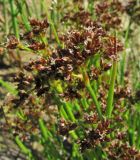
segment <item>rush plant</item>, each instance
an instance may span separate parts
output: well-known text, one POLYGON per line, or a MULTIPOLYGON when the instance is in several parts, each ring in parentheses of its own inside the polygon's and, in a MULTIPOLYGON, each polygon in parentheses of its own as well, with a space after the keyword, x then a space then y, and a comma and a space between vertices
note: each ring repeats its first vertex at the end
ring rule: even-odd
MULTIPOLYGON (((6 46, 7 50, 34 53, 39 57, 24 64, 22 70, 15 75, 14 82, 17 89, 13 89, 9 85, 1 80, 0 82, 7 90, 13 94, 4 104, 2 108, 6 123, 5 130, 13 135, 15 142, 19 147, 22 153, 26 155, 27 159, 34 160, 42 159, 45 160, 67 159, 76 160, 116 160, 118 159, 123 160, 140 159, 140 154, 139 150, 140 146, 139 140, 140 138, 139 107, 139 92, 133 93, 131 89, 129 80, 125 81, 126 77, 125 68, 124 64, 126 59, 124 56, 126 44, 129 45, 128 41, 129 37, 130 28, 125 29, 125 37, 121 28, 122 21, 121 17, 126 11, 127 7, 122 5, 120 1, 116 0, 99 2, 100 1, 85 1, 84 5, 79 1, 71 1, 72 4, 64 1, 58 2, 53 1, 51 5, 56 9, 56 13, 51 12, 42 5, 42 9, 46 11, 46 16, 43 20, 39 15, 35 1, 31 1, 35 10, 37 18, 27 20, 25 16, 25 9, 22 3, 26 4, 25 1, 17 2, 25 28, 24 32, 21 36, 17 27, 16 17, 12 14, 13 22, 13 28, 15 31, 15 35, 10 36, 6 46), (65 15, 58 12, 61 3, 67 6, 65 15), (73 12, 71 8, 75 3, 75 9, 73 12), (59 17, 53 17, 57 12, 59 17), (57 32, 63 28, 65 31, 57 32), (61 24, 55 24, 56 21, 61 24)), ((13 1, 9 1, 13 13, 13 1)), ((46 3, 41 0, 42 4, 46 3)))

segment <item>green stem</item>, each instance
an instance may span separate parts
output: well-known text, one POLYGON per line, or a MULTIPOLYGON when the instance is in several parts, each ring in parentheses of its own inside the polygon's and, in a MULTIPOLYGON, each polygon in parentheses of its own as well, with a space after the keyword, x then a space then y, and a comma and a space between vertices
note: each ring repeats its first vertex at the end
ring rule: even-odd
POLYGON ((67 114, 71 121, 76 122, 76 120, 72 111, 71 108, 70 104, 68 102, 64 102, 63 104, 64 108, 67 113, 67 114))
POLYGON ((106 115, 107 117, 111 117, 112 112, 113 110, 113 106, 114 92, 115 81, 117 72, 117 62, 118 61, 114 60, 111 74, 110 85, 108 96, 107 101, 107 106, 106 115))
POLYGON ((34 1, 36 0, 32 0, 32 2, 36 16, 37 19, 39 19, 39 15, 38 10, 36 5, 38 4, 34 1))
POLYGON ((19 38, 19 28, 16 16, 16 13, 14 7, 14 0, 9 0, 10 7, 11 11, 12 21, 13 28, 16 38, 20 39, 19 38))
POLYGON ((21 150, 24 154, 28 155, 30 160, 33 159, 32 153, 31 153, 30 149, 27 148, 23 143, 18 136, 16 136, 15 141, 21 150))
POLYGON ((45 140, 46 142, 50 136, 51 138, 52 136, 50 132, 45 125, 43 120, 40 118, 39 121, 39 125, 41 132, 42 135, 45 140))
POLYGON ((104 118, 102 117, 102 113, 100 104, 97 99, 96 95, 93 89, 94 88, 92 88, 90 83, 89 83, 87 84, 86 85, 87 89, 89 92, 96 107, 98 115, 99 115, 100 119, 104 118))
MULTIPOLYGON (((56 40, 59 46, 61 47, 61 43, 58 36, 55 26, 53 22, 49 13, 48 12, 48 8, 45 8, 47 17, 52 30, 54 34, 56 40)), ((45 7, 45 4, 44 5, 45 7)))
POLYGON ((0 79, 0 85, 1 85, 9 92, 13 95, 17 95, 18 93, 18 92, 12 84, 11 86, 11 83, 3 81, 5 80, 0 79))
POLYGON ((81 99, 82 107, 83 105, 84 110, 87 110, 89 106, 88 105, 86 98, 82 98, 84 99, 81 99))
POLYGON ((18 9, 21 15, 21 17, 23 21, 23 23, 27 31, 30 31, 31 28, 27 17, 26 10, 26 6, 24 0, 19 1, 21 2, 17 2, 18 6, 18 9))
POLYGON ((103 118, 100 104, 98 101, 96 94, 96 93, 92 87, 88 76, 85 69, 84 68, 81 70, 83 73, 83 78, 85 82, 86 87, 92 98, 92 100, 94 103, 96 107, 97 111, 98 114, 100 119, 102 119, 103 118))
POLYGON ((65 118, 67 121, 69 118, 62 104, 60 107, 60 111, 61 117, 65 118))
MULTIPOLYGON (((121 69, 120 78, 120 82, 123 86, 124 84, 124 76, 126 64, 125 61, 126 63, 126 50, 125 50, 122 56, 122 59, 120 63, 120 71, 121 69)), ((131 19, 130 22, 129 22, 125 36, 125 48, 129 47, 128 46, 129 33, 131 24, 131 19)))
POLYGON ((5 28, 4 28, 5 30, 5 34, 8 35, 9 31, 8 25, 7 12, 6 4, 6 0, 4 0, 3 3, 3 12, 5 23, 5 28))

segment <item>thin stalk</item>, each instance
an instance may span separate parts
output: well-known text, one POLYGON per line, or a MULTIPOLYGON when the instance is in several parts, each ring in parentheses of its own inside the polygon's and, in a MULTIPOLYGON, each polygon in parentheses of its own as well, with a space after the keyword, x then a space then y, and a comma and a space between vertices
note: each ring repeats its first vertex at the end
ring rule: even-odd
POLYGON ((21 17, 23 21, 23 23, 27 31, 30 31, 31 28, 27 17, 26 11, 26 7, 24 1, 24 0, 19 1, 21 2, 17 2, 19 12, 20 12, 21 17))
MULTIPOLYGON (((113 64, 111 72, 110 83, 110 84, 107 100, 107 104, 106 115, 109 119, 111 117, 114 105, 113 106, 114 95, 114 91, 115 83, 117 72, 117 60, 113 60, 113 64)), ((115 48, 114 51, 114 55, 118 54, 117 53, 116 41, 115 39, 114 48, 115 48)), ((115 30, 115 38, 117 36, 117 32, 115 30)))
POLYGON ((113 106, 114 92, 115 83, 117 71, 117 62, 118 61, 114 60, 112 68, 111 77, 110 81, 110 85, 107 101, 107 106, 106 115, 107 117, 111 117, 112 112, 113 110, 113 106))
POLYGON ((27 1, 25 0, 24 1, 24 3, 26 7, 27 14, 30 18, 32 16, 30 8, 30 6, 29 6, 27 1))
POLYGON ((19 28, 16 16, 16 12, 14 8, 14 0, 9 0, 10 7, 12 19, 12 24, 13 28, 16 38, 20 39, 19 38, 19 28))
POLYGON ((8 35, 9 31, 8 22, 7 11, 6 4, 6 0, 4 0, 3 3, 3 12, 5 23, 4 22, 5 26, 4 30, 5 28, 5 34, 8 35))
POLYGON ((139 119, 140 114, 138 112, 137 120, 137 124, 138 132, 137 145, 136 145, 139 150, 140 148, 140 117, 139 119))
POLYGON ((88 7, 91 14, 94 20, 96 17, 95 17, 94 4, 94 0, 90 0, 88 4, 88 7))
POLYGON ((75 131, 73 130, 71 131, 69 131, 69 133, 74 140, 78 140, 78 137, 75 131))
POLYGON ((44 0, 41 0, 40 5, 40 10, 41 16, 44 12, 44 5, 43 7, 44 3, 44 0))
POLYGON ((82 69, 84 70, 80 70, 83 72, 83 76, 85 83, 87 89, 89 93, 90 94, 93 101, 96 107, 97 111, 98 114, 100 119, 102 119, 103 118, 101 108, 100 102, 99 104, 96 94, 96 93, 92 87, 88 76, 84 68, 82 69))
POLYGON ((37 2, 36 4, 35 0, 32 0, 32 2, 36 16, 37 19, 39 19, 39 15, 37 7, 37 2))
POLYGON ((92 88, 90 83, 89 83, 87 84, 86 85, 87 89, 89 92, 96 107, 98 115, 99 115, 100 119, 104 118, 102 117, 102 113, 100 104, 97 99, 96 95, 93 89, 94 88, 92 88))
MULTIPOLYGON (((48 12, 48 8, 46 7, 45 9, 48 20, 51 28, 54 34, 54 36, 56 40, 56 41, 61 48, 61 43, 58 36, 55 26, 53 22, 49 13, 48 12)), ((45 4, 44 5, 45 7, 45 4)))
POLYGON ((4 81, 5 80, 0 79, 0 85, 1 85, 9 92, 14 95, 17 95, 18 93, 19 92, 15 89, 16 88, 9 83, 4 81))
POLYGON ((52 136, 51 134, 45 125, 43 120, 40 118, 39 121, 39 125, 41 132, 42 135, 45 140, 46 142, 50 136, 51 138, 52 136))
POLYGON ((64 102, 63 104, 65 111, 66 109, 67 114, 71 121, 76 122, 76 120, 72 111, 71 108, 70 104, 68 102, 64 102))
POLYGON ((62 117, 67 120, 69 119, 67 114, 65 110, 64 109, 63 104, 60 108, 60 112, 61 116, 62 117))
MULTIPOLYGON (((19 32, 19 27, 18 22, 16 17, 17 15, 17 13, 14 7, 14 0, 9 0, 10 9, 11 11, 12 25, 14 33, 17 39, 20 39, 19 32)), ((19 61, 19 65, 21 68, 21 58, 19 52, 19 50, 17 50, 17 54, 19 61)))
POLYGON ((19 108, 19 111, 18 109, 16 113, 18 117, 19 118, 24 121, 28 120, 27 119, 27 116, 26 116, 21 108, 19 108))
MULTIPOLYGON (((122 59, 120 65, 120 71, 121 69, 120 78, 120 84, 124 85, 124 76, 126 64, 125 61, 126 63, 126 52, 125 50, 122 56, 122 59)), ((130 22, 129 22, 125 36, 125 48, 129 47, 128 46, 128 42, 130 29, 131 23, 131 19, 130 22)))
POLYGON ((87 89, 92 98, 93 101, 96 107, 97 111, 98 114, 100 119, 102 119, 103 118, 100 104, 98 101, 96 94, 96 93, 93 89, 89 80, 89 78, 84 68, 83 71, 83 76, 85 83, 87 89))
POLYGON ((72 149, 72 159, 75 160, 83 160, 83 156, 82 155, 79 151, 79 147, 78 144, 74 143, 72 149))
POLYGON ((86 98, 82 98, 84 99, 81 99, 82 107, 83 105, 84 110, 87 110, 89 106, 87 102, 86 98))
POLYGON ((29 156, 29 159, 32 159, 33 157, 31 152, 30 149, 27 148, 23 143, 18 136, 16 136, 15 141, 23 153, 29 156))
POLYGON ((74 103, 74 104, 76 111, 80 111, 81 109, 80 108, 80 104, 79 106, 77 99, 74 103))
MULTIPOLYGON (((58 106, 61 106, 59 107, 58 107, 61 112, 61 117, 63 114, 64 118, 69 119, 74 122, 76 122, 76 120, 73 113, 71 108, 73 107, 70 105, 73 105, 69 102, 60 101, 60 98, 57 96, 54 97, 54 98, 58 106)), ((55 94, 55 91, 54 92, 55 94)))
POLYGON ((7 116, 5 113, 3 106, 0 106, 0 110, 1 114, 0 112, 1 118, 3 116, 5 120, 7 126, 9 126, 9 124, 7 116))

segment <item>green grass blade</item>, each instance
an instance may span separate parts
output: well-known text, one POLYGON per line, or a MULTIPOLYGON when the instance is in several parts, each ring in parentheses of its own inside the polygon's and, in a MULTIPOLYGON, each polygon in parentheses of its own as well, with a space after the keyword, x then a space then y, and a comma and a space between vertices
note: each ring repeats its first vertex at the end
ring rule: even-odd
POLYGON ((51 138, 52 136, 51 134, 45 125, 43 120, 41 119, 39 119, 39 125, 42 135, 45 140, 46 142, 50 136, 51 138))
POLYGON ((10 84, 10 83, 3 81, 1 78, 0 80, 0 85, 1 85, 9 92, 14 95, 17 95, 18 93, 18 91, 14 88, 15 87, 10 84))
POLYGON ((73 113, 71 109, 72 108, 68 102, 64 102, 63 104, 65 111, 66 111, 68 116, 71 121, 76 122, 76 120, 73 113))
POLYGON ((85 83, 87 89, 92 99, 92 100, 96 107, 96 109, 100 119, 102 119, 103 118, 101 108, 100 102, 99 104, 96 94, 96 93, 92 87, 88 76, 84 68, 83 70, 82 73, 83 71, 83 76, 85 83))
MULTIPOLYGON (((45 9, 48 20, 48 21, 53 32, 55 38, 58 45, 61 46, 61 43, 56 30, 54 23, 52 20, 52 19, 48 11, 48 7, 45 7, 47 8, 43 8, 45 9)), ((44 3, 44 7, 46 4, 47 3, 44 3)))
POLYGON ((15 36, 19 39, 19 28, 16 16, 17 16, 16 13, 16 11, 14 7, 14 0, 9 0, 10 10, 11 10, 12 24, 15 36))
POLYGON ((19 3, 17 0, 17 6, 22 19, 24 25, 27 31, 30 31, 31 28, 28 20, 26 12, 26 8, 25 4, 23 0, 20 1, 19 3))
POLYGON ((9 31, 8 18, 8 14, 6 4, 6 0, 4 0, 3 3, 3 10, 4 22, 4 26, 5 34, 8 35, 9 31))
POLYGON ((104 118, 102 117, 102 113, 100 104, 97 99, 96 95, 93 89, 94 88, 92 88, 90 83, 89 83, 87 84, 86 85, 87 89, 89 92, 96 107, 98 115, 99 115, 100 119, 104 118))
POLYGON ((27 155, 28 155, 31 160, 33 156, 32 155, 31 150, 26 147, 23 143, 18 136, 16 136, 15 141, 21 150, 21 152, 22 152, 27 155))
MULTIPOLYGON (((125 49, 122 55, 122 58, 120 62, 120 84, 124 85, 124 75, 126 66, 125 62, 126 64, 126 51, 125 49)), ((130 31, 131 21, 130 21, 127 28, 125 36, 125 48, 127 49, 129 41, 129 33, 130 31)))
POLYGON ((62 117, 67 120, 69 119, 67 114, 64 109, 63 105, 61 105, 60 108, 60 113, 61 117, 62 117))
POLYGON ((117 61, 115 61, 114 60, 112 69, 111 73, 110 86, 107 99, 107 104, 106 115, 107 117, 111 117, 112 112, 113 110, 113 106, 114 92, 115 81, 117 72, 117 61))
POLYGON ((33 0, 32 1, 32 3, 34 8, 35 14, 37 19, 39 19, 39 15, 37 5, 39 4, 35 2, 37 1, 33 0))

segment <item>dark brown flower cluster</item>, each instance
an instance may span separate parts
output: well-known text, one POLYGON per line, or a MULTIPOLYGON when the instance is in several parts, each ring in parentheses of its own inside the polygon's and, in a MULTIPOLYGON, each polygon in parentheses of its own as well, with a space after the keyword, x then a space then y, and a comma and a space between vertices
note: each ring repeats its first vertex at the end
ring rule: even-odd
POLYGON ((69 57, 74 59, 74 55, 76 60, 77 57, 77 63, 82 64, 85 60, 86 59, 91 56, 97 53, 102 47, 102 38, 105 37, 105 32, 102 28, 100 25, 99 27, 96 23, 96 25, 90 28, 86 28, 80 31, 74 30, 75 31, 70 31, 67 35, 63 37, 63 40, 66 46, 66 48, 68 48, 70 52, 71 57, 69 57))
POLYGON ((86 132, 85 138, 79 141, 78 143, 80 144, 80 148, 82 152, 87 149, 92 149, 90 148, 94 149, 97 146, 103 143, 104 142, 109 142, 110 140, 107 135, 111 132, 111 129, 109 128, 110 122, 108 121, 102 121, 104 122, 99 122, 99 123, 96 129, 88 129, 86 132))
POLYGON ((125 143, 120 143, 120 141, 116 141, 112 142, 112 143, 108 149, 109 149, 108 151, 109 159, 118 160, 118 159, 123 160, 134 160, 132 159, 139 160, 140 158, 140 154, 138 150, 133 147, 132 147, 125 143))
POLYGON ((18 48, 22 50, 25 50, 30 49, 34 51, 39 51, 45 49, 46 45, 44 41, 43 40, 45 36, 46 38, 46 31, 49 26, 49 24, 47 20, 47 19, 41 21, 33 19, 30 20, 31 30, 28 32, 27 32, 24 34, 20 36, 20 41, 14 36, 10 36, 7 43, 7 48, 10 49, 14 49, 18 48))
POLYGON ((121 88, 123 87, 117 87, 115 91, 115 98, 119 99, 122 98, 129 99, 131 96, 131 91, 129 87, 121 88))
POLYGON ((49 28, 49 24, 47 20, 48 19, 45 19, 41 21, 35 19, 31 19, 30 22, 31 27, 31 31, 28 32, 23 35, 24 36, 20 38, 27 41, 26 42, 26 44, 28 40, 28 48, 32 49, 34 51, 39 51, 45 49, 45 42, 41 40, 45 37, 46 37, 46 33, 48 26, 49 28), (38 38, 40 40, 37 40, 37 36, 38 38))
POLYGON ((35 20, 37 19, 32 19, 30 20, 30 24, 32 27, 32 31, 34 34, 38 34, 45 31, 46 28, 48 28, 49 24, 47 19, 43 20, 44 21, 35 20))
POLYGON ((112 1, 103 1, 99 3, 95 6, 97 18, 99 21, 105 25, 106 29, 114 28, 118 28, 120 26, 121 22, 120 14, 124 11, 124 7, 122 6, 121 2, 117 1, 119 0, 114 0, 112 1))
MULTIPOLYGON (((113 131, 110 126, 111 124, 112 123, 108 120, 99 121, 97 114, 95 113, 91 115, 85 114, 84 117, 84 122, 82 127, 79 123, 74 123, 64 120, 65 119, 60 120, 58 128, 59 129, 59 133, 61 136, 65 136, 65 139, 71 144, 70 136, 69 132, 73 130, 73 134, 77 129, 77 131, 81 130, 80 131, 82 138, 79 137, 76 141, 79 146, 79 150, 80 148, 81 152, 83 152, 88 149, 92 149, 93 150, 98 146, 102 145, 105 141, 109 145, 108 141, 109 143, 111 140, 108 135, 113 131), (98 124, 94 126, 96 127, 93 127, 93 124, 98 124), (86 127, 86 125, 87 124, 90 126, 86 127)), ((106 145, 104 147, 108 145, 106 143, 106 145)))
MULTIPOLYGON (((96 4, 92 7, 95 9, 94 17, 99 24, 100 24, 108 30, 111 28, 117 28, 119 27, 121 23, 121 19, 120 16, 124 11, 124 7, 120 1, 118 0, 114 0, 110 1, 103 1, 95 3, 96 4)), ((84 10, 82 7, 77 8, 79 9, 78 12, 71 14, 73 13, 67 13, 65 17, 61 20, 63 21, 67 21, 69 20, 75 24, 80 28, 83 26, 90 27, 88 26, 93 26, 94 24, 93 18, 91 16, 92 13, 89 12, 84 10)))
POLYGON ((69 81, 71 85, 67 84, 67 88, 65 88, 65 92, 63 95, 76 95, 73 97, 79 97, 80 95, 79 93, 75 93, 78 91, 78 85, 80 90, 81 85, 80 85, 82 78, 82 74, 80 71, 80 67, 81 67, 86 64, 89 58, 100 52, 102 57, 107 59, 107 61, 108 62, 101 62, 101 69, 98 69, 94 67, 91 67, 90 72, 89 70, 90 76, 88 76, 92 79, 97 79, 100 74, 105 71, 109 69, 110 69, 111 66, 108 60, 112 59, 116 59, 118 55, 117 56, 118 52, 122 50, 122 45, 117 41, 115 37, 111 37, 106 35, 104 30, 100 26, 96 25, 95 26, 90 28, 86 28, 80 31, 75 30, 70 32, 64 36, 62 40, 64 41, 65 47, 64 49, 57 49, 48 60, 42 59, 42 58, 38 60, 30 62, 29 64, 24 67, 28 71, 37 71, 37 75, 34 77, 35 81, 34 81, 38 94, 36 95, 41 95, 40 92, 45 93, 45 89, 47 93, 48 91, 51 87, 51 82, 54 80, 60 80, 65 81, 63 82, 69 81))
POLYGON ((92 26, 94 23, 92 19, 91 18, 91 14, 83 9, 84 8, 79 8, 79 11, 73 14, 69 13, 68 13, 63 17, 62 21, 70 21, 74 23, 78 24, 79 28, 81 26, 79 25, 86 26, 92 26))
POLYGON ((104 48, 102 48, 106 50, 103 50, 104 56, 104 57, 108 59, 109 58, 114 59, 118 58, 118 52, 122 51, 123 50, 123 46, 122 45, 116 38, 117 37, 113 37, 109 36, 106 40, 105 38, 104 48))
POLYGON ((14 99, 13 102, 14 104, 15 102, 15 107, 17 107, 21 105, 28 97, 29 96, 28 91, 30 91, 31 87, 31 83, 33 82, 33 77, 31 76, 27 76, 22 72, 21 72, 15 77, 15 81, 17 84, 18 94, 18 98, 14 99))
POLYGON ((37 42, 32 43, 30 46, 29 44, 29 48, 33 50, 34 51, 42 50, 45 49, 45 44, 43 43, 37 42))
POLYGON ((76 123, 72 123, 67 121, 63 119, 61 119, 58 126, 59 130, 60 131, 58 131, 60 135, 68 135, 69 131, 73 130, 77 127, 76 123))
POLYGON ((98 117, 96 113, 95 113, 91 115, 85 114, 84 115, 84 122, 88 124, 95 124, 99 121, 98 117))
POLYGON ((19 42, 15 36, 13 35, 11 36, 10 36, 8 40, 6 48, 7 47, 9 49, 16 49, 19 43, 19 42))
MULTIPOLYGON (((87 70, 90 80, 97 80, 99 76, 105 71, 111 68, 111 58, 116 60, 118 56, 118 52, 123 49, 121 44, 115 37, 109 36, 105 30, 98 23, 94 22, 91 26, 82 28, 78 31, 79 30, 73 30, 69 31, 66 35, 62 36, 61 39, 64 43, 64 48, 57 48, 51 55, 47 60, 43 58, 36 60, 32 61, 24 67, 25 70, 31 73, 30 76, 24 77, 26 76, 22 73, 15 79, 18 83, 18 88, 19 92, 18 94, 19 98, 16 100, 17 104, 21 104, 17 102, 24 102, 34 90, 37 96, 48 95, 46 96, 50 97, 53 88, 57 88, 52 84, 59 80, 60 86, 61 89, 65 86, 58 95, 68 100, 76 98, 81 98, 81 92, 85 87, 81 70, 80 69, 86 65, 87 61, 95 55, 99 53, 100 61, 100 69, 92 65, 91 64, 90 69, 87 70)), ((48 26, 47 20, 41 21, 31 20, 31 25, 36 28, 40 28, 41 32, 48 26)), ((31 49, 36 50, 40 50, 44 48, 44 46, 37 42, 34 42, 30 47, 31 49)), ((15 42, 14 45, 15 47, 15 42)))
MULTIPOLYGON (((101 74, 107 71, 112 67, 112 63, 108 62, 109 61, 103 60, 101 57, 100 62, 100 67, 96 67, 93 65, 91 65, 90 70, 88 72, 89 78, 92 80, 97 80, 98 79, 100 75, 103 75, 101 74)), ((108 58, 107 56, 106 58, 108 58)), ((109 58, 111 58, 110 56, 109 58)))
POLYGON ((82 98, 82 94, 79 92, 84 91, 85 87, 85 86, 84 82, 80 80, 76 80, 75 83, 71 84, 68 85, 64 93, 59 95, 61 96, 60 97, 65 99, 66 101, 71 100, 78 99, 82 98))

